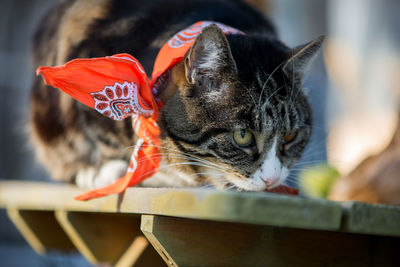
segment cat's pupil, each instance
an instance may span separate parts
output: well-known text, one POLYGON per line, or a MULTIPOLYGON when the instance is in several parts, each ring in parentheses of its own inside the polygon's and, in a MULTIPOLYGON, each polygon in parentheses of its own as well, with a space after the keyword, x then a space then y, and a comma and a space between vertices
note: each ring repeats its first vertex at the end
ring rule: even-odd
POLYGON ((244 138, 246 134, 246 130, 242 129, 241 128, 240 133, 242 138, 244 138))

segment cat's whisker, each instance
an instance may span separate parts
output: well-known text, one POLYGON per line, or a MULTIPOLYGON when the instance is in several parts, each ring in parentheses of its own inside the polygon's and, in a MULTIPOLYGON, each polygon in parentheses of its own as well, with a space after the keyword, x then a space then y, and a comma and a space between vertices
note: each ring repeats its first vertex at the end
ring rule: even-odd
POLYGON ((313 160, 309 161, 305 161, 297 163, 296 164, 295 166, 297 167, 301 166, 314 165, 318 164, 325 163, 325 161, 317 160, 313 160))
MULTIPOLYGON (((220 168, 226 168, 226 167, 219 165, 207 160, 201 158, 196 156, 189 153, 186 153, 178 150, 154 145, 152 144, 147 146, 152 146, 160 148, 166 150, 176 152, 176 155, 178 155, 185 159, 190 159, 194 161, 200 162, 220 168), (183 155, 181 154, 185 155, 186 156, 181 156, 183 155)), ((171 153, 159 153, 161 154, 168 155, 168 156, 173 154, 171 153)), ((145 146, 147 145, 142 145, 145 146)))
POLYGON ((297 183, 298 181, 298 179, 297 174, 296 174, 292 172, 290 172, 290 173, 286 179, 286 181, 291 181, 297 183))
POLYGON ((200 187, 201 188, 206 189, 211 188, 215 188, 215 186, 211 184, 207 184, 200 187))
POLYGON ((292 181, 297 182, 297 175, 295 173, 291 172, 286 179, 288 181, 292 181))
POLYGON ((250 180, 249 178, 246 183, 246 187, 245 185, 246 188, 249 187, 249 186, 252 182, 251 178, 250 180))
POLYGON ((279 93, 279 89, 280 90, 285 86, 282 86, 277 89, 265 100, 263 105, 261 109, 263 109, 261 110, 265 109, 265 107, 269 102, 269 101, 278 91, 279 93))
MULTIPOLYGON (((189 161, 187 162, 182 162, 167 164, 166 165, 159 168, 159 170, 164 169, 168 167, 171 167, 181 165, 193 165, 197 166, 204 167, 221 171, 223 171, 222 169, 212 166, 210 166, 206 164, 201 163, 197 162, 189 161)), ((158 158, 162 158, 161 157, 153 156, 155 157, 150 157, 139 160, 138 162, 142 162, 158 158)), ((177 158, 186 159, 183 157, 179 157, 177 158)))
POLYGON ((295 172, 306 170, 312 168, 308 166, 300 166, 298 167, 294 167, 290 169, 290 171, 295 172))
POLYGON ((307 163, 311 161, 318 161, 322 163, 322 162, 326 162, 326 160, 322 158, 315 158, 315 156, 317 156, 321 155, 321 153, 317 151, 316 151, 303 156, 300 161, 296 163, 296 165, 301 164, 307 163))
POLYGON ((292 168, 292 169, 303 168, 309 168, 314 166, 317 165, 327 164, 326 161, 316 160, 309 160, 301 162, 295 164, 292 168))
POLYGON ((305 155, 301 157, 301 160, 305 161, 304 160, 315 158, 313 157, 318 156, 325 155, 325 152, 321 151, 317 151, 319 150, 315 151, 307 152, 304 154, 305 155))
MULTIPOLYGON (((183 165, 193 165, 207 167, 211 168, 209 166, 205 166, 201 164, 196 164, 192 162, 179 162, 181 163, 168 164, 164 166, 159 167, 158 171, 159 170, 161 170, 169 168, 174 166, 183 165)), ((140 176, 136 178, 139 180, 143 177, 145 177, 153 171, 149 171, 144 173, 140 176)))
POLYGON ((189 175, 188 176, 204 175, 212 175, 214 177, 219 178, 217 177, 225 175, 224 173, 208 172, 197 172, 189 175))
POLYGON ((286 82, 286 78, 284 77, 283 81, 284 83, 286 94, 287 97, 289 93, 288 89, 288 86, 286 82))
POLYGON ((288 182, 297 183, 298 182, 296 178, 294 177, 288 177, 288 179, 287 177, 285 181, 288 182))
MULTIPOLYGON (((210 166, 206 164, 202 164, 194 162, 187 162, 190 163, 192 165, 196 165, 206 167, 211 169, 215 169, 220 171, 224 171, 218 167, 210 166)), ((137 163, 138 163, 155 159, 160 159, 163 157, 157 156, 151 156, 137 161, 137 163)), ((187 157, 178 155, 177 156, 173 156, 172 158, 183 159, 187 159, 187 157)), ((181 163, 175 163, 179 165, 181 163)), ((167 165, 165 166, 170 166, 171 164, 167 165)), ((165 154, 167 154, 166 152, 165 154)), ((168 155, 170 155, 169 153, 168 155)))
POLYGON ((205 163, 218 167, 222 168, 226 168, 224 167, 219 165, 205 159, 201 158, 189 153, 180 151, 175 149, 168 148, 161 146, 151 145, 149 146, 153 146, 166 150, 176 152, 176 153, 185 155, 189 158, 193 160, 194 160, 205 163))
POLYGON ((262 88, 259 99, 257 107, 261 108, 261 100, 263 95, 264 89, 265 91, 266 86, 272 77, 272 75, 286 62, 284 61, 278 65, 272 72, 268 77, 262 88))
POLYGON ((290 105, 294 104, 293 103, 292 99, 293 95, 293 91, 295 87, 294 88, 295 79, 294 81, 295 72, 294 61, 293 59, 290 63, 292 66, 292 76, 291 74, 292 82, 291 95, 290 99, 289 103, 290 101, 290 105))
POLYGON ((181 162, 177 163, 174 163, 165 165, 158 169, 163 169, 175 166, 184 165, 192 165, 201 167, 205 167, 213 169, 220 170, 220 169, 210 166, 207 166, 207 165, 196 162, 181 162))
POLYGON ((235 189, 238 188, 234 185, 231 185, 225 189, 229 190, 235 189))
POLYGON ((241 81, 240 83, 242 88, 245 88, 249 96, 251 97, 252 101, 253 102, 255 107, 257 106, 256 100, 255 100, 253 95, 250 91, 247 86, 243 85, 241 81))
MULTIPOLYGON (((303 88, 297 88, 295 97, 294 98, 291 102, 291 104, 295 101, 300 94, 300 93, 302 89, 303 88)), ((294 72, 292 76, 293 83, 293 87, 292 91, 295 87, 294 86, 294 76, 295 70, 294 70, 295 68, 293 64, 293 72, 294 72)))

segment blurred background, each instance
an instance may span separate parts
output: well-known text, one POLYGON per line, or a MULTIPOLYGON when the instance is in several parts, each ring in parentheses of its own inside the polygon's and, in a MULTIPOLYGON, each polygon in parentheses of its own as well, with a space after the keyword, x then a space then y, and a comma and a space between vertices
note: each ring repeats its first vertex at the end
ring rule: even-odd
MULTIPOLYGON (((313 107, 315 124, 313 136, 301 162, 295 167, 293 177, 298 172, 316 164, 328 162, 341 176, 346 176, 366 157, 380 152, 388 145, 395 130, 398 114, 398 105, 400 86, 400 1, 395 0, 248 0, 271 17, 277 27, 281 39, 290 46, 296 46, 307 42, 323 34, 328 36, 323 51, 313 64, 305 81, 305 87, 313 107)), ((29 91, 34 73, 30 63, 30 39, 41 16, 53 5, 59 1, 52 0, 0 0, 0 115, 0 140, 1 144, 0 157, 0 180, 48 180, 48 176, 41 167, 37 165, 27 141, 26 131, 29 91)), ((45 257, 39 257, 30 249, 8 219, 5 212, 0 210, 0 256, 3 266, 90 266, 85 260, 77 255, 52 255, 45 257)))

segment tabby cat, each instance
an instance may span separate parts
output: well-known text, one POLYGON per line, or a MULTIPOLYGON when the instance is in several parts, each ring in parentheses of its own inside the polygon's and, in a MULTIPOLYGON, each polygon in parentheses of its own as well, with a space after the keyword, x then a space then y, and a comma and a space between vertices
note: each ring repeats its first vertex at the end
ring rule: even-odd
MULTIPOLYGON (((158 120, 162 134, 162 162, 158 173, 142 184, 150 186, 196 186, 211 185, 217 188, 232 188, 238 190, 261 191, 275 187, 285 182, 291 168, 299 159, 310 137, 312 129, 312 118, 310 106, 301 89, 305 69, 322 44, 323 36, 302 46, 291 49, 278 40, 274 27, 263 15, 247 4, 238 0, 166 0, 145 1, 104 0, 67 0, 54 7, 43 19, 34 37, 34 67, 60 65, 74 58, 102 57, 120 53, 129 53, 141 62, 147 73, 151 72, 158 51, 174 34, 198 21, 210 21, 222 23, 246 33, 225 35, 215 24, 205 28, 182 61, 173 68, 168 83, 160 95, 164 105, 158 120)), ((44 85, 41 78, 36 77, 32 90, 30 113, 30 127, 31 137, 39 159, 54 179, 78 183, 79 186, 93 188, 107 185, 124 174, 136 140, 130 120, 114 121, 79 103, 57 89, 44 85)))

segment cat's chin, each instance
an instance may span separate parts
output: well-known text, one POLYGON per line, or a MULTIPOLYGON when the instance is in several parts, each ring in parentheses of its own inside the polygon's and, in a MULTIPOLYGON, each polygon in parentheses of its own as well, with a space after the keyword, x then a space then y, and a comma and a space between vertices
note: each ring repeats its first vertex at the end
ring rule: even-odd
POLYGON ((237 191, 244 191, 259 192, 271 190, 280 186, 283 185, 286 180, 286 175, 281 175, 278 180, 271 184, 262 179, 258 177, 249 177, 251 178, 232 176, 226 176, 225 178, 228 182, 234 186, 230 186, 237 191))
POLYGON ((261 183, 257 181, 255 181, 249 178, 239 179, 241 178, 230 178, 231 182, 237 187, 237 191, 249 191, 258 192, 265 191, 267 188, 266 184, 261 181, 261 183))
POLYGON ((223 190, 247 191, 259 192, 264 191, 268 188, 267 187, 265 183, 258 183, 255 181, 250 180, 250 178, 242 177, 235 175, 223 174, 225 175, 217 176, 211 176, 207 177, 207 180, 209 184, 213 185, 216 189, 223 190))

